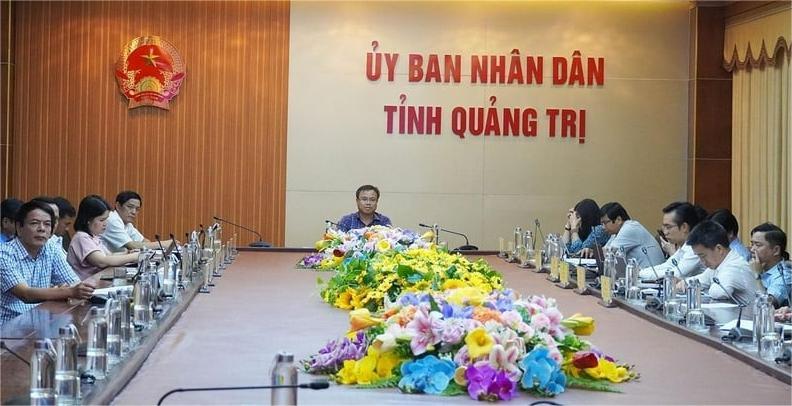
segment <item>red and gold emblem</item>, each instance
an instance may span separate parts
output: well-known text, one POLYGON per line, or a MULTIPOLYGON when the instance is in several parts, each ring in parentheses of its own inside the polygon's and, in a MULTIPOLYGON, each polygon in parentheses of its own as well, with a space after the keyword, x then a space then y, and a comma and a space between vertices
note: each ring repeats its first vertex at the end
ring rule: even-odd
POLYGON ((181 84, 185 77, 185 66, 180 55, 174 46, 157 36, 149 36, 135 38, 126 44, 116 64, 115 74, 121 91, 129 100, 129 109, 144 106, 153 106, 168 110, 170 101, 178 94, 181 84))

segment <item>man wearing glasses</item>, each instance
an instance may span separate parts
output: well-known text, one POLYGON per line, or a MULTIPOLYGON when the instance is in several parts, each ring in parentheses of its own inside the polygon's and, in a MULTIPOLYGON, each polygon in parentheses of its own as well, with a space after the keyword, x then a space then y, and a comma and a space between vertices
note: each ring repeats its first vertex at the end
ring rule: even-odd
MULTIPOLYGON (((159 249, 159 244, 146 239, 135 227, 133 223, 142 207, 142 198, 137 192, 131 191, 123 191, 117 195, 115 203, 115 210, 111 211, 107 220, 107 226, 102 238, 108 248, 111 252, 123 252, 142 248, 155 249, 159 249)), ((165 248, 171 244, 171 240, 162 241, 162 244, 165 248)))
POLYGON ((363 228, 376 225, 391 226, 391 220, 386 216, 376 212, 379 197, 380 197, 379 189, 372 185, 363 185, 356 190, 356 200, 358 211, 344 216, 338 221, 338 229, 344 232, 355 229, 363 228))
POLYGON ((645 280, 655 280, 663 278, 666 270, 671 270, 678 279, 697 275, 704 271, 700 261, 690 245, 686 243, 689 235, 693 228, 706 217, 707 213, 701 207, 685 202, 674 202, 663 208, 662 229, 657 232, 664 250, 670 256, 663 264, 653 267, 643 268, 640 272, 640 279, 645 280))
POLYGON ((659 245, 653 236, 638 222, 631 219, 621 204, 617 202, 611 202, 601 206, 601 223, 607 232, 612 236, 606 245, 615 249, 623 248, 628 261, 634 258, 642 269, 662 263, 665 258, 659 245))
POLYGON ((15 221, 17 238, 5 244, 0 244, 0 325, 33 308, 40 302, 48 300, 63 300, 68 298, 89 299, 93 292, 93 286, 80 280, 63 257, 57 252, 62 248, 49 244, 55 217, 54 212, 48 204, 33 200, 22 205, 17 213, 15 221))

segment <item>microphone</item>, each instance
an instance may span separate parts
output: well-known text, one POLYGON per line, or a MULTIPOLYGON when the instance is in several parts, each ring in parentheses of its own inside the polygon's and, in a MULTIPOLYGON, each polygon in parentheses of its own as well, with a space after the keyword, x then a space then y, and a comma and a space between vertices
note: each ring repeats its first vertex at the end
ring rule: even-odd
POLYGON ((174 393, 181 392, 210 391, 239 390, 271 389, 277 389, 294 388, 320 390, 329 388, 329 381, 314 381, 306 384, 288 385, 273 385, 251 386, 229 387, 213 387, 191 388, 179 388, 169 391, 160 398, 157 404, 158 406, 162 404, 165 399, 174 393))
POLYGON ((535 221, 535 228, 534 233, 538 238, 534 239, 532 248, 535 250, 536 248, 536 243, 537 239, 544 240, 544 236, 542 232, 540 222, 538 218, 536 218, 535 221))
POLYGON ((652 270, 656 281, 660 279, 660 277, 656 271, 656 270, 649 256, 648 255, 648 251, 646 247, 641 247, 642 252, 645 256, 650 264, 652 270))
POLYGON ((205 241, 206 235, 203 224, 199 224, 200 233, 199 231, 200 244, 201 250, 203 250, 205 246, 205 241))
POLYGON ((162 244, 159 234, 155 234, 155 238, 158 243, 159 246, 163 254, 163 257, 165 254, 165 250, 162 244))
POLYGON ((718 278, 713 276, 712 281, 720 287, 729 297, 732 300, 737 304, 739 309, 738 314, 737 322, 736 326, 729 331, 727 335, 722 338, 728 341, 740 341, 743 337, 740 327, 741 323, 741 317, 743 309, 747 304, 737 300, 720 282, 718 278))
POLYGON ((213 216, 213 219, 220 222, 226 223, 250 232, 254 234, 258 237, 258 241, 251 242, 248 247, 261 248, 267 248, 272 247, 270 243, 263 241, 261 234, 254 230, 246 227, 215 216, 213 216))
POLYGON ((684 276, 681 270, 678 265, 678 261, 674 258, 671 259, 672 264, 677 270, 679 273, 681 279, 684 276))
POLYGON ((3 349, 7 351, 16 358, 18 359, 27 365, 30 366, 30 362, 26 360, 22 357, 13 351, 8 347, 7 346, 4 341, 0 341, 0 349, 3 349))
MULTIPOLYGON (((174 234, 170 232, 169 236, 172 241, 173 244, 175 244, 174 248, 177 254, 181 255, 179 248, 177 243, 176 245, 176 240, 174 234)), ((187 241, 186 239, 185 241, 187 241)))

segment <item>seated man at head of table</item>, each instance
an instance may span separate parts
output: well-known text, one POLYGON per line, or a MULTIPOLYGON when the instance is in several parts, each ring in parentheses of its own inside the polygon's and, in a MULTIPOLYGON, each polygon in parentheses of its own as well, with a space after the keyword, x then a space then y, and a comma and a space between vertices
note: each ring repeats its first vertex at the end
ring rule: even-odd
POLYGON ((69 298, 82 299, 89 299, 94 289, 91 284, 80 281, 63 256, 57 252, 55 247, 48 244, 51 234, 55 215, 49 205, 36 201, 31 201, 22 205, 15 220, 17 238, 5 244, 0 244, 0 325, 33 308, 40 302, 50 300, 61 300, 69 298))
POLYGON ((358 188, 356 192, 356 202, 358 211, 344 216, 338 221, 338 229, 344 232, 355 229, 363 228, 376 225, 391 226, 391 220, 386 216, 376 212, 380 193, 378 188, 372 185, 363 185, 358 188))
POLYGON ((15 223, 15 217, 17 212, 24 202, 15 198, 7 198, 0 203, 0 243, 8 242, 14 239, 16 230, 15 223))
MULTIPOLYGON (((637 221, 631 220, 625 208, 619 202, 611 202, 601 206, 601 224, 611 237, 605 247, 623 248, 627 261, 634 258, 641 268, 648 267, 662 263, 664 259, 661 248, 653 236, 637 221), (643 249, 647 249, 644 255, 643 249)), ((589 252, 582 250, 581 255, 592 256, 589 252)))
POLYGON ((661 243, 663 249, 670 257, 662 264, 656 266, 641 269, 639 277, 643 280, 658 280, 664 277, 666 270, 671 270, 677 278, 682 278, 700 274, 704 269, 698 257, 686 242, 691 230, 707 216, 706 211, 700 207, 686 202, 674 202, 663 208, 661 243))
POLYGON ((707 292, 710 297, 717 300, 727 300, 732 301, 732 297, 741 304, 749 304, 754 301, 756 286, 748 263, 735 251, 729 248, 729 239, 726 230, 719 224, 710 220, 705 220, 695 227, 688 238, 688 242, 707 269, 702 273, 679 282, 675 288, 683 292, 689 281, 696 279, 701 283, 702 291, 707 292))
MULTIPOLYGON (((117 196, 115 202, 115 210, 111 211, 107 220, 107 224, 106 229, 102 235, 105 244, 109 251, 115 253, 144 248, 153 249, 159 249, 159 243, 155 241, 153 242, 146 238, 135 228, 134 223, 138 213, 142 207, 142 198, 137 192, 131 191, 122 191, 117 196)), ((163 247, 167 247, 171 244, 171 240, 164 240, 162 243, 163 247)))
POLYGON ((789 299, 792 281, 792 264, 789 260, 789 254, 786 250, 787 238, 783 230, 771 223, 763 223, 751 230, 751 251, 754 257, 750 263, 752 269, 759 279, 761 286, 757 286, 766 291, 774 307, 789 306, 789 299))

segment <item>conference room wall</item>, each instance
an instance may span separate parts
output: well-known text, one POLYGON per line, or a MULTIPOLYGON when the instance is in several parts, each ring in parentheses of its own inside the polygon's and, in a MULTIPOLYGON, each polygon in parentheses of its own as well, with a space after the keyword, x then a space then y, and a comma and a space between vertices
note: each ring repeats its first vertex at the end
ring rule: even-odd
MULTIPOLYGON (((660 209, 670 201, 685 199, 687 182, 689 19, 687 2, 639 2, 415 3, 404 2, 292 3, 291 16, 286 201, 286 245, 309 246, 321 235, 325 219, 334 220, 355 209, 354 189, 369 182, 382 188, 381 212, 389 215, 398 226, 416 229, 418 222, 435 223, 470 234, 471 241, 482 248, 498 248, 498 237, 510 237, 514 225, 533 228, 533 218, 541 219, 545 232, 561 230, 566 210, 582 197, 593 197, 600 203, 613 200, 622 201, 633 216, 652 229, 660 223, 660 209), (496 107, 536 107, 540 112, 540 131, 538 137, 457 137, 450 130, 450 110, 455 106, 489 106, 492 95, 497 97, 496 107), (515 47, 524 55, 545 56, 545 84, 531 86, 469 84, 469 55, 508 55, 515 47), (399 94, 406 94, 406 105, 443 106, 442 135, 386 135, 384 105, 399 105, 399 94), (569 57, 576 48, 586 57, 606 57, 605 85, 584 87, 551 85, 549 59, 553 56, 569 57), (457 84, 409 83, 405 77, 408 53, 462 54, 462 82, 457 84), (544 108, 567 107, 587 110, 587 135, 585 145, 574 139, 548 138, 544 108), (367 80, 365 61, 373 40, 379 41, 378 52, 400 53, 395 82, 367 80)), ((449 245, 458 245, 462 240, 448 236, 449 245)))
MULTIPOLYGON (((11 195, 25 199, 41 194, 67 196, 76 206, 85 194, 98 193, 111 201, 121 189, 135 189, 142 194, 144 202, 138 225, 147 236, 182 232, 210 222, 213 214, 259 229, 266 240, 282 245, 284 232, 286 107, 288 63, 289 2, 221 2, 12 2, 14 104, 11 167, 11 195), (170 112, 147 106, 129 110, 127 100, 119 93, 113 69, 124 45, 135 37, 156 34, 174 45, 185 61, 187 74, 179 95, 170 103, 170 112)), ((251 234, 226 228, 225 237, 237 232, 244 243, 255 239, 251 234)))

